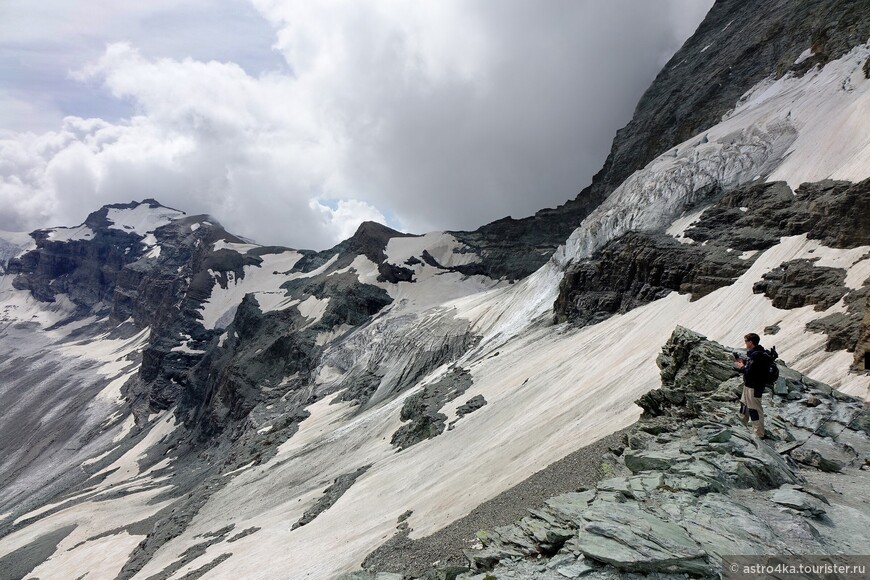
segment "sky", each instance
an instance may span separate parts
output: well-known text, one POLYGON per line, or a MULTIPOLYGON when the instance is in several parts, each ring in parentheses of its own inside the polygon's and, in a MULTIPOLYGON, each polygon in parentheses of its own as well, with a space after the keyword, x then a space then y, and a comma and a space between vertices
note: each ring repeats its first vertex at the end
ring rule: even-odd
POLYGON ((191 214, 210 213, 230 231, 261 243, 323 250, 352 235, 361 221, 373 220, 410 233, 473 228, 509 215, 517 219, 574 198, 602 165, 616 130, 629 121, 636 102, 664 64, 700 23, 713 0, 498 0, 152 0, 147 3, 92 0, 86 6, 62 0, 4 0, 0 5, 0 230, 23 231, 58 225, 77 225, 101 205, 151 198, 191 214))

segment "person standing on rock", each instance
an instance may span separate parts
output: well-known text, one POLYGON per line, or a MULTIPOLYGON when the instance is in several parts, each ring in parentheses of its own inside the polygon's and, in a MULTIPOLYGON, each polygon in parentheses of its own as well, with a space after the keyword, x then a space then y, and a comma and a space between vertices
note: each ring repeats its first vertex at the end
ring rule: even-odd
POLYGON ((740 418, 744 425, 748 425, 749 421, 753 423, 755 436, 760 439, 765 436, 764 417, 762 406, 762 397, 767 380, 768 355, 760 344, 760 336, 754 333, 749 333, 743 337, 747 350, 746 359, 736 355, 735 367, 743 374, 744 385, 739 412, 740 418))

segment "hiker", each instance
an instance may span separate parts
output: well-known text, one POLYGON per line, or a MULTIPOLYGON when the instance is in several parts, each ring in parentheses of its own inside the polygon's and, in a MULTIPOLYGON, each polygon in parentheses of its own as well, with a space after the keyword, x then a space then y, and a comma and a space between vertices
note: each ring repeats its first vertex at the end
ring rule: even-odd
POLYGON ((735 366, 742 373, 744 384, 739 413, 740 418, 744 425, 748 425, 749 421, 753 422, 755 436, 760 439, 765 437, 764 416, 762 406, 762 397, 768 378, 768 368, 771 363, 769 356, 760 344, 760 336, 754 333, 749 333, 743 337, 747 350, 745 359, 736 354, 735 366))

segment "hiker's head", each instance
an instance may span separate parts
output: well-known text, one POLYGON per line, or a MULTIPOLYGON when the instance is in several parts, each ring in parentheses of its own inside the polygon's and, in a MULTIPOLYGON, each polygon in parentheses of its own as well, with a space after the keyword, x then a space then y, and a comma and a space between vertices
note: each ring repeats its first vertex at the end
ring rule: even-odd
POLYGON ((759 335, 755 333, 749 333, 744 336, 744 341, 748 348, 753 348, 759 345, 760 341, 759 335))

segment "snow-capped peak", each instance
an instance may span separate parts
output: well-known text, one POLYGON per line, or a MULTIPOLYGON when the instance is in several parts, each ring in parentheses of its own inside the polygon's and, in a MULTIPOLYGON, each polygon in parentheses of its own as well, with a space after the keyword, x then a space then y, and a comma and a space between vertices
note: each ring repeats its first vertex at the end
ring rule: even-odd
POLYGON ((138 234, 143 236, 175 220, 186 216, 185 212, 165 207, 152 200, 145 200, 140 203, 134 203, 127 206, 108 206, 106 218, 110 223, 109 227, 138 234))

